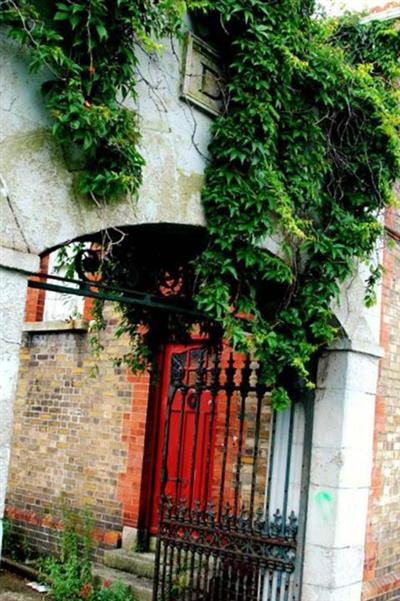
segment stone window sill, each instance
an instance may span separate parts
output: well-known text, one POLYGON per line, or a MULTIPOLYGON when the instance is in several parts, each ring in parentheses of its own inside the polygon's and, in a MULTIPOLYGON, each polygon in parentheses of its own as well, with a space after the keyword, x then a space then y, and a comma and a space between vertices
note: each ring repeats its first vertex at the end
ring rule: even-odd
POLYGON ((89 321, 84 319, 72 319, 70 320, 60 320, 36 322, 26 322, 23 327, 23 332, 34 333, 43 333, 47 332, 51 333, 58 332, 87 332, 89 328, 89 321))

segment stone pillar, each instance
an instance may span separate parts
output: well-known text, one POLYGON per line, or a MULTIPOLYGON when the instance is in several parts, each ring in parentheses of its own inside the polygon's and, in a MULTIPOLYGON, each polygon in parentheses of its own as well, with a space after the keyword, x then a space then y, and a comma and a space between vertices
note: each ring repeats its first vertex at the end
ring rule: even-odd
POLYGON ((324 354, 319 365, 315 406, 309 494, 304 559, 302 601, 360 601, 363 572, 364 550, 369 488, 371 479, 375 401, 379 359, 382 355, 380 347, 366 344, 355 346, 348 341, 342 341, 324 354))
POLYGON ((27 276, 25 272, 38 270, 39 264, 39 257, 29 254, 4 248, 0 248, 0 372, 1 376, 0 385, 0 557, 1 557, 2 523, 7 481, 13 413, 13 404, 15 395, 19 363, 19 354, 26 295, 26 284, 27 276))

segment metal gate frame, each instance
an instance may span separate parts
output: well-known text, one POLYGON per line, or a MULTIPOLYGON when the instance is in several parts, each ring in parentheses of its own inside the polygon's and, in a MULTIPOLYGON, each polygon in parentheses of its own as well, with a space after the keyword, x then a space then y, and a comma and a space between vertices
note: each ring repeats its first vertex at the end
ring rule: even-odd
MULTIPOLYGON (((225 408, 224 429, 224 446, 218 497, 205 504, 195 499, 179 499, 170 494, 162 494, 160 500, 153 601, 287 601, 298 598, 299 582, 297 557, 298 517, 288 509, 288 500, 291 453, 287 453, 283 506, 272 514, 268 496, 265 504, 256 506, 257 465, 260 454, 261 416, 268 394, 267 386, 260 384, 260 367, 249 354, 240 365, 236 365, 233 352, 225 359, 217 352, 212 361, 206 360, 206 346, 197 369, 195 382, 189 380, 187 366, 178 362, 171 371, 163 449, 163 471, 165 472, 168 460, 169 432, 172 404, 179 391, 182 399, 182 407, 189 397, 195 400, 197 409, 192 450, 193 459, 197 443, 199 407, 205 392, 211 393, 212 415, 217 414, 217 406, 223 395, 225 408), (253 398, 254 440, 251 461, 250 492, 245 503, 241 499, 241 474, 245 444, 246 405, 250 404, 249 398, 253 398), (238 409, 237 415, 239 432, 233 478, 229 484, 227 469, 228 447, 231 427, 231 412, 235 403, 238 409), (234 488, 229 502, 225 501, 227 484, 234 488)), ((270 447, 268 480, 270 485, 274 461, 272 443, 270 447)), ((291 449, 294 411, 291 407, 288 448, 291 449)), ((273 413, 272 433, 275 429, 276 417, 273 413)), ((303 463, 303 485, 305 472, 303 463)))

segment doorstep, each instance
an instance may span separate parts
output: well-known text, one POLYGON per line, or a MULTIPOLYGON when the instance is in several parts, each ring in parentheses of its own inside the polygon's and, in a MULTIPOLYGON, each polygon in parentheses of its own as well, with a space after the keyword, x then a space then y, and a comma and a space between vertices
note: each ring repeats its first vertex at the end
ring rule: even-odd
POLYGON ((103 561, 105 566, 133 574, 141 578, 146 578, 152 580, 154 576, 155 554, 151 552, 140 553, 140 552, 127 551, 125 548, 109 550, 104 552, 103 561))
POLYGON ((117 581, 122 583, 129 587, 132 592, 137 598, 138 601, 152 601, 153 597, 153 583, 151 579, 145 578, 141 578, 131 573, 99 564, 95 564, 93 567, 93 574, 96 579, 101 582, 107 581, 111 583, 117 581))

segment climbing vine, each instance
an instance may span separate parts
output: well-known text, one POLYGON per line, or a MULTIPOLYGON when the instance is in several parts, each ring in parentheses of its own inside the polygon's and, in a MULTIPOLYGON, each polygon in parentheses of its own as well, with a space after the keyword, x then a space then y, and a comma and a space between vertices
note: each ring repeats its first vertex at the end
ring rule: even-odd
MULTIPOLYGON (((371 304, 380 270, 370 259, 383 230, 379 218, 382 210, 393 202, 392 186, 400 171, 400 106, 398 89, 400 42, 399 28, 390 21, 364 23, 358 18, 327 19, 313 16, 314 2, 295 0, 226 0, 190 2, 135 0, 54 2, 5 2, 0 20, 9 26, 10 35, 31 48, 31 69, 47 66, 52 75, 43 88, 47 105, 54 120, 53 132, 62 144, 75 145, 85 160, 78 181, 81 192, 96 198, 113 198, 140 188, 143 160, 138 149, 140 135, 135 112, 124 107, 122 100, 135 94, 138 44, 150 52, 156 50, 161 36, 179 34, 183 12, 188 8, 211 12, 227 34, 228 109, 213 123, 209 165, 202 196, 210 243, 194 264, 197 276, 196 302, 199 309, 222 327, 225 335, 238 349, 255 351, 264 368, 264 380, 272 386, 274 406, 285 407, 289 401, 287 382, 295 372, 311 387, 310 359, 338 335, 331 308, 333 299, 339 301, 341 286, 361 262, 369 264, 371 273, 366 290, 366 303, 371 304), (271 236, 278 243, 279 253, 270 252, 271 236)), ((146 325, 146 316, 123 308, 123 331, 128 330, 134 342, 133 357, 147 357, 146 330, 138 346, 137 324, 146 325)), ((107 260, 104 275, 114 282, 127 275, 127 267, 107 260)), ((184 325, 190 331, 190 319, 184 325)))
POLYGON ((276 406, 285 406, 288 401, 285 379, 295 371, 311 386, 309 367, 311 357, 337 335, 331 308, 333 299, 340 300, 340 285, 354 272, 357 263, 367 262, 372 269, 365 301, 373 302, 373 289, 381 269, 371 264, 371 256, 382 230, 378 217, 382 209, 393 202, 392 184, 400 172, 399 93, 395 83, 399 76, 400 33, 395 24, 386 22, 361 23, 355 17, 329 21, 310 17, 313 4, 288 0, 280 2, 218 2, 233 39, 229 78, 229 111, 215 122, 210 150, 212 158, 203 192, 203 200, 210 236, 210 245, 198 263, 201 285, 198 301, 199 307, 222 320, 229 339, 242 349, 254 345, 264 368, 264 377, 274 388, 273 399, 276 406), (279 237, 281 254, 280 258, 262 248, 269 235, 279 237))
MULTIPOLYGON (((76 178, 78 190, 94 200, 119 198, 127 193, 136 194, 141 183, 144 160, 139 150, 140 136, 136 112, 125 107, 124 102, 128 96, 135 101, 138 62, 137 51, 139 46, 149 53, 158 49, 160 38, 166 35, 175 35, 180 31, 182 17, 186 9, 184 0, 137 1, 125 0, 87 0, 46 2, 42 0, 0 0, 0 23, 9 26, 9 36, 30 48, 29 60, 32 73, 46 68, 49 76, 42 87, 45 102, 53 121, 53 134, 70 155, 72 148, 74 161, 80 168, 76 178)), ((200 3, 193 1, 193 7, 200 3)))

